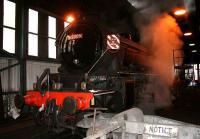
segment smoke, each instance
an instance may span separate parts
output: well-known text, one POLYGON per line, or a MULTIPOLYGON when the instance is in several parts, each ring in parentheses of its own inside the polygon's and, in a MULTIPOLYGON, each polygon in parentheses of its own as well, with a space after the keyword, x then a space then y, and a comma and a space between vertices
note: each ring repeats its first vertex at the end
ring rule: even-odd
POLYGON ((181 49, 183 43, 182 42, 180 38, 182 35, 182 33, 175 19, 171 16, 165 13, 160 15, 155 16, 151 19, 149 24, 144 24, 140 26, 141 41, 140 43, 144 46, 148 48, 149 52, 149 54, 143 62, 145 62, 144 64, 150 67, 151 72, 158 74, 158 78, 153 78, 148 82, 144 88, 145 92, 144 90, 142 98, 145 101, 141 102, 141 103, 139 107, 143 109, 144 113, 147 112, 147 113, 152 112, 156 108, 160 108, 165 107, 171 105, 171 99, 172 99, 171 95, 170 88, 172 85, 174 77, 173 51, 175 49, 181 49), (153 102, 149 102, 152 98, 153 102))
POLYGON ((184 0, 185 6, 189 12, 195 11, 195 1, 193 0, 184 0))
POLYGON ((173 50, 176 49, 180 49, 182 46, 182 42, 180 39, 180 35, 181 37, 182 33, 179 27, 174 18, 166 14, 163 14, 163 15, 155 17, 153 21, 147 25, 143 26, 142 25, 140 29, 141 37, 141 44, 149 49, 150 49, 150 54, 147 60, 146 59, 146 64, 150 67, 151 67, 152 71, 159 74, 161 78, 166 84, 168 86, 172 85, 173 79, 174 78, 173 73, 173 50))

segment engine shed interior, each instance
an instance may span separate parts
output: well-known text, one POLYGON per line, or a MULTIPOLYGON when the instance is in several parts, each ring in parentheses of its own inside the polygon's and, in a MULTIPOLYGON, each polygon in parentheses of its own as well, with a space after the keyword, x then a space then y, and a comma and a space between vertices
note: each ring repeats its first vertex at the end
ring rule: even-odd
POLYGON ((86 133, 85 129, 76 128, 77 123, 86 117, 83 117, 91 112, 110 113, 115 114, 134 107, 140 108, 144 114, 156 115, 195 124, 200 125, 200 46, 200 0, 166 0, 160 1, 146 0, 46 0, 2 0, 0 3, 0 135, 4 138, 12 138, 16 136, 23 138, 31 137, 32 138, 84 138, 86 133), (27 134, 22 130, 27 129, 27 134))

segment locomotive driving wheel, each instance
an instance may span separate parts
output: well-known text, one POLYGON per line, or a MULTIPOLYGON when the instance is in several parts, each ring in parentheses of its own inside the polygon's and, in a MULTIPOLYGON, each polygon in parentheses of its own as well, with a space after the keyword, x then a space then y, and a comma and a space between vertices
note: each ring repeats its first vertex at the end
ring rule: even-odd
POLYGON ((41 113, 38 108, 39 107, 34 106, 30 109, 32 109, 33 117, 34 121, 37 126, 43 126, 45 123, 45 116, 43 110, 41 113))

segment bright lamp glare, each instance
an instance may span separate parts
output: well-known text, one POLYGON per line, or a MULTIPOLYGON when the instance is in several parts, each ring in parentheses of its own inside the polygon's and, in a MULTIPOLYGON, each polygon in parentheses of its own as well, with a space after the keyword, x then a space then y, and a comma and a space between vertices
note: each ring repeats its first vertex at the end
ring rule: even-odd
POLYGON ((68 16, 66 20, 68 23, 72 23, 74 21, 74 17, 72 16, 68 16))
POLYGON ((198 51, 196 50, 192 50, 193 53, 196 53, 198 51))
POLYGON ((179 9, 181 10, 177 10, 173 13, 178 16, 186 14, 186 10, 184 9, 179 9))
POLYGON ((192 34, 192 32, 188 32, 184 33, 184 36, 191 36, 192 34))
POLYGON ((190 43, 189 46, 195 46, 195 44, 194 43, 190 43))

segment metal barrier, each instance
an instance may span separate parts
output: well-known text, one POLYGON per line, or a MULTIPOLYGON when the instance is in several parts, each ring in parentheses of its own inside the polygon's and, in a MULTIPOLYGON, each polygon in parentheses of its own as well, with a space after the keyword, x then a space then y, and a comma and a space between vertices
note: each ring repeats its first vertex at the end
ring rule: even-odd
MULTIPOLYGON (((170 119, 157 116, 143 115, 142 111, 136 108, 132 108, 132 109, 126 111, 118 114, 109 119, 105 119, 107 123, 103 122, 102 123, 95 127, 95 132, 93 127, 92 127, 88 130, 87 135, 88 136, 83 139, 98 139, 96 138, 105 139, 111 139, 109 138, 116 139, 200 139, 200 126, 186 123, 170 119)), ((96 120, 98 121, 98 117, 96 120)))

